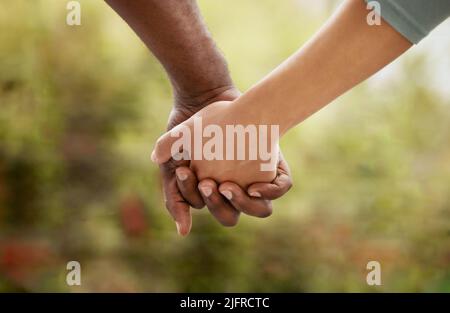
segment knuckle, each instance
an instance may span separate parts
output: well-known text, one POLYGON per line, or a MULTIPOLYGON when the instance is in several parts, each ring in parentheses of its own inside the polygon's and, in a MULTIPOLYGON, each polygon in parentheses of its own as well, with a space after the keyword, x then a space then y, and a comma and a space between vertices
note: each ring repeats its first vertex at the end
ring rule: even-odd
POLYGON ((160 137, 156 140, 155 145, 155 150, 157 151, 161 148, 163 141, 163 137, 160 137))
POLYGON ((210 212, 212 212, 214 216, 221 225, 225 227, 231 227, 235 226, 238 222, 240 214, 239 212, 234 210, 235 209, 230 209, 230 210, 222 208, 217 208, 210 212))
POLYGON ((272 215, 273 211, 271 207, 267 208, 264 208, 264 209, 257 212, 257 217, 262 218, 266 218, 272 215))
POLYGON ((291 178, 288 178, 286 184, 286 192, 290 190, 293 186, 293 182, 291 178))
POLYGON ((199 202, 193 203, 192 202, 191 206, 196 209, 201 209, 205 206, 204 202, 197 201, 199 202))
POLYGON ((172 214, 173 210, 172 211, 173 207, 173 202, 170 200, 165 200, 164 203, 167 210, 172 214))
POLYGON ((165 200, 164 203, 164 207, 165 205, 166 209, 170 214, 174 219, 175 217, 175 211, 176 211, 174 207, 173 202, 169 200, 165 200))
POLYGON ((225 218, 219 219, 220 224, 225 227, 232 227, 237 225, 238 221, 238 217, 229 217, 225 218))

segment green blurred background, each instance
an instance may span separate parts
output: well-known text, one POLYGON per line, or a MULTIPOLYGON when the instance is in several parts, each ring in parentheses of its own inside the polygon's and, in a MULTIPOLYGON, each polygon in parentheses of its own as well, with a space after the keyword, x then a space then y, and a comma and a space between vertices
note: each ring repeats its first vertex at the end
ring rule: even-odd
MULTIPOLYGON (((450 25, 447 21, 402 59, 345 95, 292 131, 282 141, 282 147, 291 167, 295 185, 285 197, 276 201, 274 214, 267 220, 243 216, 235 228, 223 228, 204 210, 194 212, 192 234, 186 238, 177 237, 175 226, 164 207, 158 170, 148 159, 153 143, 163 131, 172 102, 170 86, 161 67, 126 24, 101 0, 82 0, 82 26, 66 26, 66 0, 2 0, 0 4, 0 291, 190 291, 273 291, 278 292, 365 291, 450 291, 450 36, 450 25), (366 284, 366 264, 371 260, 380 261, 382 271, 382 286, 372 287, 366 284), (71 259, 81 262, 82 286, 66 286, 66 265, 71 259)), ((229 62, 236 85, 244 91, 297 49, 319 28, 340 1, 272 0, 202 0, 200 6, 213 35, 229 62)))

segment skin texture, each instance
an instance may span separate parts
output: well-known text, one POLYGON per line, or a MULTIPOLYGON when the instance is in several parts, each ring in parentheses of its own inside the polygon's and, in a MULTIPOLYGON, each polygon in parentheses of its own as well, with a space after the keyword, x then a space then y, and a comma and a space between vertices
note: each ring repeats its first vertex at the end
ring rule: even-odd
MULTIPOLYGON (((161 63, 166 71, 173 87, 174 103, 168 122, 168 131, 206 106, 217 101, 233 101, 241 94, 234 86, 229 74, 225 60, 212 39, 202 19, 195 0, 105 0, 109 5, 125 20, 161 63)), ((179 234, 184 236, 189 233, 192 223, 190 207, 201 208, 206 204, 213 216, 224 226, 233 226, 238 222, 240 212, 249 213, 256 216, 268 216, 272 210, 271 200, 278 198, 288 191, 292 184, 287 164, 281 156, 275 179, 269 183, 250 185, 252 197, 235 183, 229 182, 224 186, 232 195, 232 200, 227 200, 219 191, 219 187, 214 180, 207 178, 199 181, 187 162, 177 162, 171 159, 160 165, 166 207, 174 219, 179 234)))
POLYGON ((230 114, 238 112, 243 116, 251 114, 256 115, 257 122, 264 124, 279 124, 281 135, 350 89, 380 70, 402 54, 413 45, 409 41, 383 20, 381 25, 369 26, 366 21, 367 12, 364 1, 358 0, 350 0, 344 2, 334 15, 328 21, 298 52, 293 55, 231 105, 230 114), (260 106, 261 110, 255 110, 255 106, 260 106))
MULTIPOLYGON (((276 176, 276 171, 275 167, 272 171, 261 171, 260 164, 264 161, 259 158, 255 160, 238 160, 235 155, 233 160, 225 159, 225 153, 226 149, 225 144, 226 141, 231 142, 230 138, 226 137, 226 125, 233 125, 237 117, 229 115, 228 108, 231 102, 229 101, 220 101, 207 106, 193 116, 202 120, 203 130, 206 126, 214 124, 220 128, 224 138, 220 143, 223 143, 223 148, 222 159, 207 160, 203 155, 201 159, 193 158, 194 142, 193 136, 191 135, 190 148, 183 150, 188 151, 192 159, 190 166, 196 174, 199 179, 210 178, 221 184, 231 180, 244 188, 255 182, 271 182, 276 176)), ((194 119, 190 118, 159 139, 156 146, 157 155, 152 155, 152 159, 158 163, 163 163, 168 161, 172 156, 171 146, 180 138, 171 135, 184 128, 188 128, 188 133, 194 134, 195 130, 194 119)), ((278 156, 278 140, 275 145, 275 155, 278 156)), ((248 125, 243 117, 241 119, 242 125, 248 125)), ((237 145, 237 141, 235 141, 234 148, 236 152, 237 145)))
MULTIPOLYGON (((275 124, 280 126, 280 133, 283 134, 291 128, 388 64, 408 49, 412 44, 384 21, 380 26, 369 26, 366 21, 367 11, 363 0, 348 0, 339 9, 308 43, 243 95, 226 106, 216 105, 199 112, 198 115, 208 116, 206 124, 216 124, 222 126, 227 123, 250 125, 275 124)), ((208 164, 198 163, 195 169, 199 176, 203 175, 202 171, 210 172, 212 166, 216 174, 215 179, 221 181, 229 178, 226 174, 236 168, 248 168, 237 173, 234 180, 246 183, 251 180, 260 178, 254 171, 250 161, 212 161, 208 164)), ((174 140, 171 133, 167 133, 158 140, 153 155, 153 160, 158 163, 165 162, 170 156, 168 152, 174 140)), ((192 118, 183 124, 191 128, 192 118)))

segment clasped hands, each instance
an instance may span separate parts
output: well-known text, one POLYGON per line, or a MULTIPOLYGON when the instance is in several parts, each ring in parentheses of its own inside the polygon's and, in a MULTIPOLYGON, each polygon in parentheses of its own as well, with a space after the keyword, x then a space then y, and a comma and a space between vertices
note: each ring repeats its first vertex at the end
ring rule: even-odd
POLYGON ((206 205, 213 216, 224 226, 233 226, 237 224, 241 212, 248 215, 258 217, 266 217, 272 214, 272 205, 271 201, 280 197, 288 191, 292 185, 289 169, 281 153, 277 151, 278 142, 272 147, 268 142, 268 147, 272 153, 276 153, 276 162, 271 170, 261 170, 261 160, 251 160, 247 158, 243 160, 207 160, 203 159, 177 160, 173 158, 172 147, 177 137, 173 132, 182 126, 194 130, 194 117, 202 117, 203 127, 210 125, 222 125, 236 124, 243 125, 258 124, 257 115, 246 111, 233 104, 240 94, 234 87, 225 87, 206 92, 204 95, 193 97, 182 95, 176 95, 174 107, 169 117, 168 132, 159 138, 152 153, 152 160, 159 165, 162 176, 165 202, 167 209, 175 221, 178 233, 185 236, 190 232, 192 221, 190 207, 200 209, 206 205))
POLYGON ((233 86, 224 57, 220 53, 201 18, 195 1, 149 1, 106 0, 110 5, 122 16, 150 49, 164 67, 170 79, 174 92, 175 104, 169 119, 168 131, 158 141, 152 154, 152 160, 160 165, 166 206, 176 223, 179 234, 188 235, 192 223, 190 207, 200 208, 206 205, 214 217, 223 225, 232 226, 237 223, 241 212, 252 216, 263 217, 271 214, 271 201, 285 194, 292 185, 288 168, 280 152, 273 158, 273 152, 278 152, 278 141, 271 150, 272 160, 278 158, 269 171, 261 171, 260 165, 264 158, 243 160, 239 158, 232 160, 208 159, 174 160, 172 150, 174 139, 171 135, 178 131, 181 125, 191 130, 195 127, 196 117, 203 117, 203 126, 216 125, 221 130, 229 124, 240 125, 280 125, 280 136, 400 56, 412 46, 411 42, 387 22, 375 27, 367 22, 368 11, 363 0, 345 1, 323 27, 295 53, 242 95, 233 86))

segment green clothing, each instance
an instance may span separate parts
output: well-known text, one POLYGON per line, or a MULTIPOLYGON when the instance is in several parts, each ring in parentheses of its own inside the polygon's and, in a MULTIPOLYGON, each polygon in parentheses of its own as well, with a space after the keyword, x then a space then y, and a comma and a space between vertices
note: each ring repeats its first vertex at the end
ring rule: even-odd
POLYGON ((416 44, 427 35, 433 29, 450 15, 450 0, 376 0, 364 0, 368 3, 375 2, 379 3, 380 13, 381 17, 411 42, 416 44))

